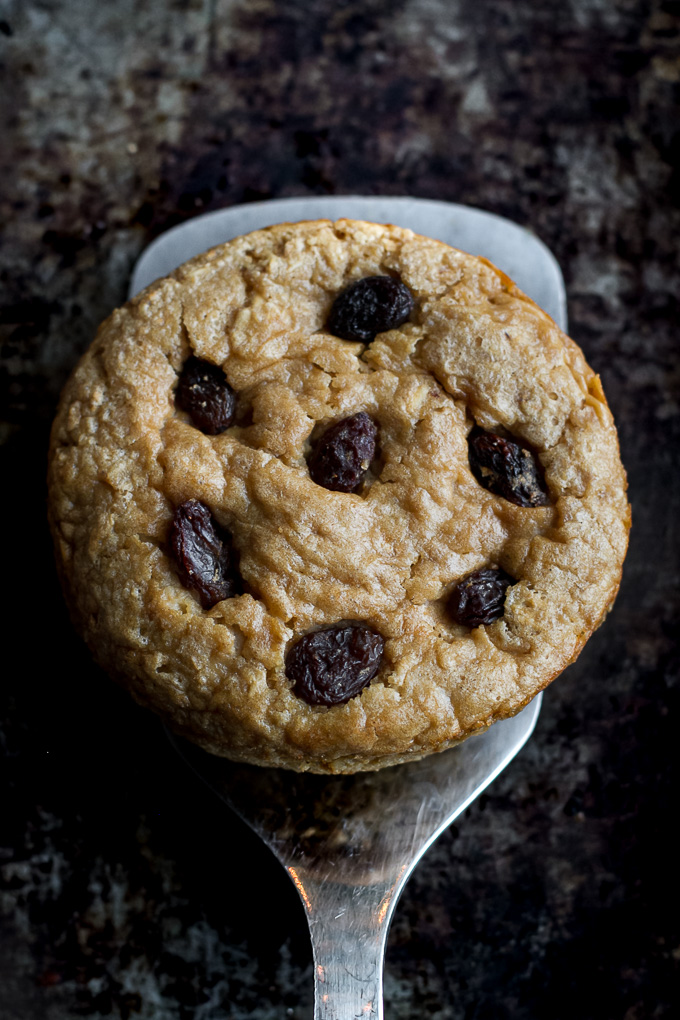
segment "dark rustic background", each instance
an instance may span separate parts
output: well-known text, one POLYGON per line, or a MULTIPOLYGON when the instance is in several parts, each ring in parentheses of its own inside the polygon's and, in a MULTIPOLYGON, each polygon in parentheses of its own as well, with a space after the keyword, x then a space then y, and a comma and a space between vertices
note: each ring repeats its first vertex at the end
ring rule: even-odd
POLYGON ((602 379, 618 422, 635 515, 631 549, 616 609, 577 662, 547 694, 535 737, 490 790, 445 834, 416 871, 397 910, 387 958, 387 1017, 444 1020, 641 1020, 678 1016, 673 974, 680 956, 677 910, 671 904, 676 867, 673 709, 677 703, 678 331, 680 4, 675 0, 281 0, 0 0, 0 186, 2 567, 6 606, 0 695, 0 1016, 5 1020, 70 1020, 81 1017, 157 1020, 267 1020, 311 1017, 311 960, 304 919, 292 886, 263 848, 176 762, 157 725, 96 671, 70 629, 55 580, 44 516, 45 447, 59 387, 101 319, 124 298, 131 265, 152 236, 198 212, 255 199, 308 194, 403 194, 464 202, 500 213, 534 230, 554 250, 566 276, 572 332, 602 379))

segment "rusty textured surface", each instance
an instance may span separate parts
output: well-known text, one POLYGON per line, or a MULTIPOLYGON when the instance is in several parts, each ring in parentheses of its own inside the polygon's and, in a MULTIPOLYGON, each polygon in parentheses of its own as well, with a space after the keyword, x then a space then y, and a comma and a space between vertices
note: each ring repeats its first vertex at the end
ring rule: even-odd
POLYGON ((310 957, 302 913, 279 867, 176 763, 155 724, 96 672, 69 629, 54 577, 42 505, 46 434, 60 385, 102 318, 124 298, 130 267, 151 236, 197 212, 254 199, 316 193, 410 194, 469 203, 498 212, 534 229, 558 256, 567 280, 571 328, 602 380, 618 421, 636 521, 622 592, 609 621, 547 697, 535 737, 509 769, 439 842, 413 877, 397 911, 387 960, 387 1016, 449 1020, 671 1017, 680 933, 667 891, 673 880, 672 794, 677 676, 678 359, 677 355, 680 14, 678 0, 519 0, 365 0, 361 3, 299 0, 0 0, 0 308, 4 571, 10 604, 4 648, 20 652, 0 684, 0 1016, 13 1020, 94 1017, 206 1020, 311 1016, 310 957))

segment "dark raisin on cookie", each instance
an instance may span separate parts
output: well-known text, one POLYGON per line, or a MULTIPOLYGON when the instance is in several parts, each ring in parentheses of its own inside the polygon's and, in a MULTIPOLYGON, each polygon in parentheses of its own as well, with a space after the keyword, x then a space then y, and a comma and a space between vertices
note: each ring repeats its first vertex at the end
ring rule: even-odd
POLYGON ((517 441, 474 427, 468 437, 469 461, 472 472, 479 483, 490 491, 521 507, 530 508, 549 505, 550 501, 540 468, 533 453, 517 441))
POLYGON ((204 609, 209 609, 219 602, 241 593, 241 583, 238 571, 238 555, 232 544, 231 536, 216 522, 207 506, 198 500, 189 500, 177 507, 174 512, 170 535, 171 550, 181 581, 186 588, 197 593, 204 609))
POLYGON ((473 572, 461 580, 454 588, 449 599, 448 610, 456 623, 472 628, 491 623, 503 616, 505 597, 508 588, 517 582, 500 568, 488 568, 473 572))
POLYGON ((300 698, 309 704, 330 706, 344 703, 359 694, 377 674, 380 669, 385 639, 362 622, 347 625, 338 625, 304 635, 291 648, 286 656, 285 671, 287 677, 294 682, 293 691, 300 698))
POLYGON ((358 280, 339 294, 332 307, 327 324, 328 332, 343 339, 370 343, 377 334, 400 326, 409 318, 414 306, 413 295, 406 285, 390 276, 371 276, 358 280))
POLYGON ((208 435, 216 435, 226 430, 232 423, 235 411, 236 395, 229 385, 221 368, 191 355, 185 362, 179 380, 175 395, 176 406, 188 413, 196 427, 208 435))
POLYGON ((366 412, 359 412, 330 426, 316 441, 308 458, 308 465, 310 476, 315 483, 332 491, 351 492, 357 489, 375 455, 378 429, 376 424, 366 412))

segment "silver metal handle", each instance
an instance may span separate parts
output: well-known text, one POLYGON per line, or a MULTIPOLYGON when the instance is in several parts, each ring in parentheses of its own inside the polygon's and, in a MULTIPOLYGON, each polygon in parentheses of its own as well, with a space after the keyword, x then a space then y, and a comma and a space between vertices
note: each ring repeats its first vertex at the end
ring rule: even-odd
POLYGON ((383 972, 385 949, 396 889, 394 884, 345 885, 315 878, 290 866, 287 869, 303 901, 309 926, 314 958, 314 1020, 383 1020, 383 972))

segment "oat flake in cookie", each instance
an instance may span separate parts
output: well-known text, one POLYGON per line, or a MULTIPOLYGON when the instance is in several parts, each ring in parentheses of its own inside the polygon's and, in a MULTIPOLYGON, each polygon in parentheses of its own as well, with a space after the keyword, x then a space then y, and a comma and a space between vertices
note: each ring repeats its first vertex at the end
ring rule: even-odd
POLYGON ((577 346, 493 265, 403 229, 351 221, 285 224, 242 237, 195 258, 108 317, 65 388, 53 431, 50 462, 50 514, 61 578, 76 624, 100 663, 176 730, 214 753, 253 763, 322 772, 374 769, 438 751, 520 710, 575 658, 611 606, 619 584, 630 520, 615 428, 600 385, 577 346))

